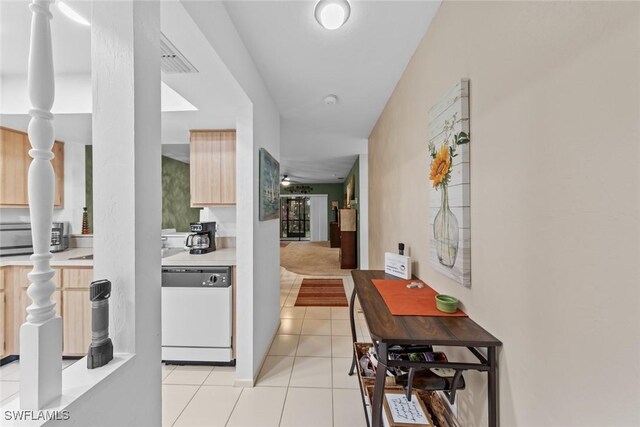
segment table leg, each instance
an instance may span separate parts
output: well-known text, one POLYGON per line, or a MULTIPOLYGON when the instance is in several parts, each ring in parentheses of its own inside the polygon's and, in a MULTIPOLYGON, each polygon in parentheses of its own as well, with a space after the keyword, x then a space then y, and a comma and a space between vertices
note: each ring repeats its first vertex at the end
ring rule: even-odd
POLYGON ((489 370, 488 373, 488 423, 490 427, 496 427, 499 425, 498 414, 498 380, 497 351, 496 347, 488 347, 489 370))
MULTIPOLYGON (((357 340, 357 336, 355 324, 354 309, 355 311, 355 302, 356 292, 354 286, 350 299, 349 307, 350 323, 352 338, 354 344, 357 340)), ((357 363, 355 351, 353 351, 352 364, 349 373, 350 377, 353 374, 357 363)))
POLYGON ((375 383, 374 394, 372 404, 372 427, 379 427, 383 426, 382 415, 384 391, 388 359, 387 350, 387 344, 380 342, 377 349, 378 360, 375 383))

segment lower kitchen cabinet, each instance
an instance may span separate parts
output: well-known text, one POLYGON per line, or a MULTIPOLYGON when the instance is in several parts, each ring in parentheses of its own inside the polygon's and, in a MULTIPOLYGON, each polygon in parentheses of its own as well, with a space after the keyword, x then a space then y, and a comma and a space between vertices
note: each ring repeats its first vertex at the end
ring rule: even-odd
MULTIPOLYGON (((20 287, 17 293, 17 297, 14 301, 12 309, 6 311, 11 317, 6 319, 5 329, 6 345, 6 354, 11 355, 15 355, 19 354, 20 348, 20 330, 21 326, 26 320, 27 315, 26 308, 31 304, 31 300, 28 295, 26 287, 20 287)), ((61 310, 61 291, 56 289, 52 295, 51 299, 56 303, 56 313, 60 316, 61 310)))
POLYGON ((62 278, 63 346, 63 354, 69 356, 82 356, 87 352, 91 339, 91 305, 89 299, 89 286, 93 278, 93 268, 64 268, 62 272, 62 278))
POLYGON ((71 356, 80 356, 86 354, 91 341, 91 305, 89 299, 89 289, 83 290, 75 289, 73 290, 65 290, 62 301, 63 319, 63 354, 71 356))
MULTIPOLYGON (((93 271, 92 267, 70 267, 68 268, 54 268, 55 274, 53 279, 56 289, 52 295, 52 299, 56 304, 56 313, 62 317, 63 323, 63 356, 81 356, 86 354, 91 338, 91 305, 89 299, 89 285, 92 278, 93 271)), ((0 314, 0 348, 0 357, 5 357, 11 355, 19 355, 20 349, 20 327, 26 321, 26 307, 32 303, 27 293, 29 282, 27 275, 32 270, 32 266, 7 266, 0 269, 0 314)))
POLYGON ((4 331, 5 327, 4 320, 4 316, 6 304, 5 299, 5 294, 4 290, 0 289, 0 314, 1 312, 0 319, 0 358, 4 357, 6 353, 5 350, 5 340, 4 331))

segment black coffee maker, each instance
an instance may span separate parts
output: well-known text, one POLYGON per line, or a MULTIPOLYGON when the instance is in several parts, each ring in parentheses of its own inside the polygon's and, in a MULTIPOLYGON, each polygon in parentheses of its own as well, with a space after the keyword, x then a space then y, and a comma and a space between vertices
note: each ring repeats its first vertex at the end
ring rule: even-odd
POLYGON ((215 242, 216 222, 199 222, 195 223, 191 223, 191 231, 192 233, 187 236, 185 245, 189 249, 189 254, 205 254, 216 250, 215 242))

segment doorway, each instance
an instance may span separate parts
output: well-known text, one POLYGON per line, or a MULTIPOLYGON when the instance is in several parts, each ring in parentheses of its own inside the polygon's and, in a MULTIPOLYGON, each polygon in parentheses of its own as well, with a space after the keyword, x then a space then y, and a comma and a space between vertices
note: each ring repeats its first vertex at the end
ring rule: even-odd
POLYGON ((309 197, 283 197, 281 200, 281 227, 280 236, 281 240, 310 240, 311 236, 310 219, 311 221, 311 202, 309 197))

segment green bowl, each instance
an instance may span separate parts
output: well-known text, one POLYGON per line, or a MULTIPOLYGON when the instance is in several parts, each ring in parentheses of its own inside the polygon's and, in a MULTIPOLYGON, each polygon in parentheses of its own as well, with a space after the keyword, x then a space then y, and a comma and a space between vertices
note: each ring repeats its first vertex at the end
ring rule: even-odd
POLYGON ((458 302, 459 302, 457 298, 448 295, 440 294, 435 297, 436 301, 436 308, 440 311, 447 313, 455 313, 457 309, 458 302))

